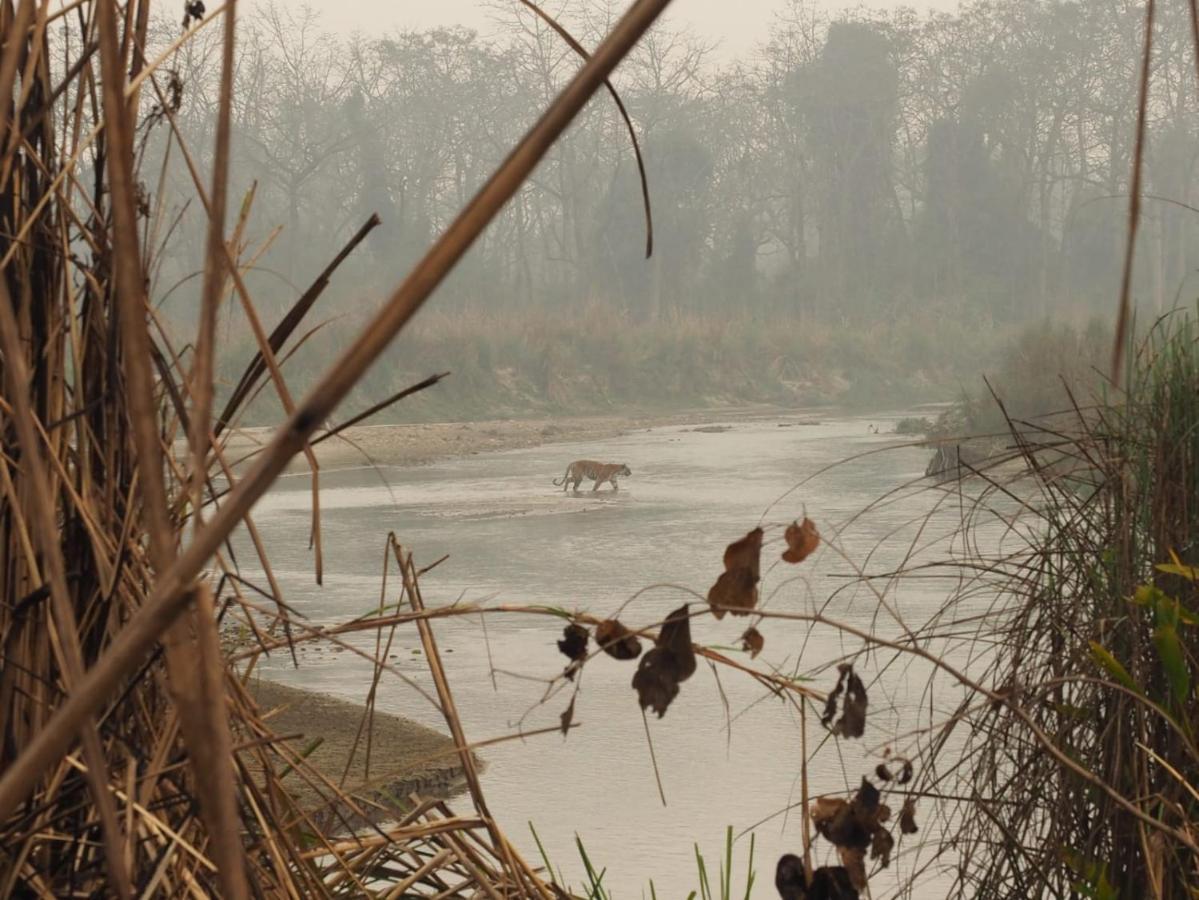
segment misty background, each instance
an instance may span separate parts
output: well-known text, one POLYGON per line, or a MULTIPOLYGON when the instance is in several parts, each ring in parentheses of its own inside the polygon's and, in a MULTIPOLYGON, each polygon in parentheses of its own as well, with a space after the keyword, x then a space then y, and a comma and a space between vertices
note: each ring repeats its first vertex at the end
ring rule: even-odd
MULTIPOLYGON (((833 11, 791 0, 769 10, 763 41, 733 55, 674 18, 636 48, 614 79, 642 142, 653 205, 655 253, 644 259, 645 225, 632 146, 609 96, 599 95, 357 393, 346 414, 439 370, 454 376, 394 415, 436 418, 760 402, 881 405, 953 397, 1016 337, 1059 335, 1040 358, 1076 362, 1104 344, 1102 318, 1114 311, 1125 237, 1144 13, 1120 0, 975 2, 954 13, 897 9, 833 11)), ((317 310, 324 324, 286 362, 293 388, 302 390, 454 215, 577 67, 578 58, 548 26, 514 2, 484 5, 485 32, 459 26, 344 31, 311 6, 260 2, 241 23, 234 108, 234 194, 250 200, 237 248, 267 329, 373 212, 383 222, 339 271, 317 310)), ((1177 3, 1159 9, 1154 45, 1142 225, 1133 289, 1142 310, 1155 314, 1188 299, 1197 227, 1190 186, 1196 157, 1193 48, 1186 8, 1177 3)), ((174 214, 175 227, 160 237, 153 289, 167 323, 192 328, 204 247, 203 213, 178 201, 192 189, 180 154, 163 156, 165 140, 146 132, 144 172, 165 173, 146 193, 174 214)), ((209 28, 180 51, 177 122, 201 172, 209 170, 215 120, 219 29, 209 28)), ((595 46, 623 7, 606 0, 574 0, 546 6, 586 46, 595 46)), ((234 298, 224 306, 220 367, 227 383, 239 374, 255 345, 234 298)), ((247 424, 277 416, 269 390, 253 407, 247 424)), ((178 36, 178 22, 163 21, 155 39, 161 46, 178 36)))

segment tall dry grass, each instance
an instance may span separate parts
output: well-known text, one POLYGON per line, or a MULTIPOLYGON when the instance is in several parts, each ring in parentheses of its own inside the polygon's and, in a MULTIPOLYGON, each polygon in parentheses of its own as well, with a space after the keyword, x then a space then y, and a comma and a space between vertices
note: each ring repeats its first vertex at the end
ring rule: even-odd
MULTIPOLYGON (((637 1, 449 228, 303 399, 298 399, 279 366, 279 355, 342 257, 338 257, 269 335, 235 257, 245 219, 228 231, 226 192, 237 5, 188 4, 182 35, 164 54, 146 57, 152 1, 87 0, 66 4, 0 2, 0 135, 0 247, 0 353, 5 390, 0 407, 0 631, 4 643, 0 681, 0 896, 154 895, 305 896, 466 892, 549 896, 550 890, 518 856, 488 811, 422 609, 417 571, 409 554, 395 551, 407 603, 416 614, 443 709, 471 788, 472 816, 455 817, 437 803, 420 803, 397 823, 366 838, 339 839, 292 800, 287 775, 314 783, 335 808, 355 809, 357 801, 308 766, 283 736, 273 734, 244 688, 251 667, 234 668, 218 646, 218 618, 256 605, 245 596, 227 540, 234 528, 245 527, 274 586, 253 521, 253 507, 293 455, 305 452, 311 464, 316 578, 320 578, 319 471, 309 448, 330 416, 666 5, 668 0, 637 1), (158 243, 170 235, 152 173, 139 170, 140 149, 151 139, 167 140, 193 177, 194 200, 209 220, 207 251, 194 329, 183 342, 170 339, 147 296, 158 243), (202 28, 223 28, 221 84, 212 173, 200 173, 173 124, 181 84, 170 73, 171 52, 202 28), (257 386, 267 384, 288 417, 242 478, 226 464, 223 440, 257 386), (214 420, 217 309, 228 295, 239 305, 259 352, 214 420), (172 453, 175 438, 186 438, 186 456, 172 453)), ((266 614, 290 640, 310 639, 311 631, 294 632, 277 589, 266 614)), ((397 390, 376 409, 410 395, 397 390)))
MULTIPOLYGON (((1077 399, 1073 412, 1048 418, 1008 419, 1008 454, 960 481, 937 488, 956 500, 968 497, 955 559, 910 569, 904 577, 942 577, 956 570, 958 583, 920 639, 951 631, 958 642, 956 657, 970 660, 967 678, 950 679, 967 689, 958 708, 929 726, 920 739, 918 792, 941 799, 941 845, 958 857, 951 896, 981 898, 1086 896, 1106 900, 1192 897, 1199 884, 1199 753, 1196 749, 1199 579, 1199 334, 1193 317, 1176 314, 1155 324, 1126 363, 1122 391, 1107 385, 1077 399), (998 524, 1009 537, 1007 552, 997 555, 980 533, 998 524)), ((930 695, 946 693, 944 681, 930 695)))

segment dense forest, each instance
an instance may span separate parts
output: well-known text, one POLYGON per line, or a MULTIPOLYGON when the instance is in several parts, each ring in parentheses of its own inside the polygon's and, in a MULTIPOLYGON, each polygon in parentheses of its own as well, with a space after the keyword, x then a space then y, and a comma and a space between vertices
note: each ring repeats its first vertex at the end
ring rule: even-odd
MULTIPOLYGON (((958 15, 862 10, 831 18, 806 1, 781 4, 768 42, 749 58, 718 65, 708 47, 687 33, 658 29, 635 51, 614 78, 642 143, 653 204, 654 252, 648 260, 634 153, 611 98, 598 97, 442 289, 438 311, 478 314, 477 335, 513 330, 514 354, 552 370, 553 340, 531 350, 529 322, 542 310, 559 332, 576 327, 602 343, 607 333, 699 321, 785 322, 787 328, 883 328, 914 319, 927 323, 897 351, 896 364, 935 355, 938 340, 954 344, 1050 315, 1075 319, 1112 308, 1123 253, 1144 28, 1143 10, 1127 0, 991 0, 966 4, 958 15)), ((337 36, 306 8, 267 4, 245 22, 239 40, 233 152, 238 193, 257 186, 242 259, 257 266, 256 295, 281 310, 373 211, 383 220, 331 293, 327 314, 356 313, 413 262, 577 66, 577 56, 545 23, 515 2, 495 5, 492 33, 445 29, 337 36)), ((1185 8, 1161 9, 1155 25, 1144 181, 1145 206, 1134 287, 1144 309, 1164 311, 1185 287, 1197 231, 1189 201, 1197 147, 1194 119, 1182 111, 1195 98, 1192 38, 1185 8)), ((188 43, 180 55, 177 121, 202 169, 212 140, 219 41, 214 31, 188 43)), ((203 244, 202 214, 185 209, 160 261, 159 298, 197 269, 203 244)), ((550 8, 584 45, 593 46, 615 15, 611 2, 550 4, 550 8)), ((776 377, 802 379, 808 353, 753 346, 740 355, 771 355, 776 377)), ((478 344, 462 323, 437 345, 459 372, 462 345, 478 344)), ((944 361, 956 379, 980 359, 972 343, 964 358, 944 361)), ((471 352, 480 370, 503 369, 494 347, 471 352)), ((168 181, 186 194, 186 169, 169 159, 168 181)), ((889 342, 885 330, 861 355, 876 358, 889 342)), ((173 40, 178 23, 163 23, 158 41, 173 40)), ((152 139, 145 171, 158 171, 152 139)))

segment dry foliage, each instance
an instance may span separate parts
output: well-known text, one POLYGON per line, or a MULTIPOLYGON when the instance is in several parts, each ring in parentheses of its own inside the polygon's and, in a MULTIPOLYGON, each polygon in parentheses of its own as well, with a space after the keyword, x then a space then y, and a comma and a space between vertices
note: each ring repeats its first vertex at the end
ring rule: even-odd
POLYGON ((735 615, 746 615, 758 604, 758 583, 760 579, 760 557, 764 531, 758 526, 743 538, 727 546, 723 558, 724 570, 708 592, 708 600, 716 619, 722 619, 727 611, 735 615))
POLYGON ((868 696, 864 686, 859 677, 855 674, 852 664, 843 664, 838 667, 839 675, 835 688, 828 696, 821 723, 826 726, 832 725, 833 732, 844 737, 859 738, 864 734, 868 696), (844 697, 841 708, 841 716, 834 722, 838 709, 838 700, 844 692, 844 697))
POLYGON ((787 550, 782 553, 782 559, 789 563, 796 564, 803 561, 817 549, 820 539, 818 531, 815 525, 809 518, 805 517, 802 523, 794 522, 785 530, 784 539, 787 545, 787 550))
POLYGON ((641 645, 635 634, 630 631, 617 620, 611 619, 602 621, 596 628, 596 640, 605 653, 616 659, 624 661, 635 659, 641 654, 641 645))
POLYGON ((641 709, 651 708, 661 718, 679 691, 679 684, 692 676, 696 668, 696 657, 691 640, 689 608, 687 604, 670 614, 662 626, 654 648, 643 656, 633 677, 632 685, 638 694, 641 709))
MULTIPOLYGON (((244 688, 262 651, 329 636, 290 617, 253 523, 252 508, 295 454, 304 452, 312 471, 314 574, 321 579, 320 481, 312 444, 338 433, 328 418, 666 5, 668 0, 637 0, 511 154, 305 399, 292 398, 278 359, 338 266, 379 220, 370 219, 268 335, 243 279, 246 205, 230 234, 225 214, 236 28, 235 7, 184 3, 183 34, 158 58, 146 51, 152 0, 89 0, 63 5, 17 0, 0 4, 0 134, 0 228, 3 232, 0 289, 0 634, 0 896, 445 896, 462 894, 552 896, 554 892, 520 857, 490 816, 441 665, 412 558, 393 545, 403 587, 470 790, 471 814, 458 817, 437 801, 399 798, 388 825, 355 834, 347 819, 376 819, 332 778, 308 765, 291 738, 273 733, 244 688), (166 140, 187 165, 195 200, 210 222, 195 335, 182 343, 166 332, 150 300, 156 252, 171 230, 159 200, 165 187, 138 167, 147 140, 166 140), (203 175, 173 126, 184 84, 170 72, 170 54, 204 28, 223 28, 213 170, 203 175), (214 322, 227 295, 242 307, 259 350, 219 418, 213 419, 214 322), (273 390, 289 417, 246 469, 234 469, 225 449, 246 400, 262 389, 273 390), (267 582, 268 607, 247 596, 227 539, 237 527, 247 530, 267 582), (233 658, 219 647, 218 624, 243 617, 258 646, 233 658), (302 780, 325 798, 321 812, 299 807, 290 787, 302 780)), ((352 422, 437 382, 434 376, 371 407, 352 422)))
POLYGON ((758 629, 751 627, 744 632, 741 639, 742 643, 742 649, 746 652, 750 653, 751 659, 756 658, 763 649, 765 643, 764 638, 758 629))

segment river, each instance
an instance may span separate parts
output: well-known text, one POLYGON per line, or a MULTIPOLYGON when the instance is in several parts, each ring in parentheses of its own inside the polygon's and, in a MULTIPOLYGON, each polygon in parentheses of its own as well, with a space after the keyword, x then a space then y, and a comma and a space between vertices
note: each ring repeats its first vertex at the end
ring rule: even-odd
MULTIPOLYGON (((477 455, 417 468, 361 468, 322 474, 325 584, 314 585, 308 545, 310 487, 305 475, 287 476, 260 504, 255 515, 289 603, 316 623, 330 623, 365 613, 377 605, 385 537, 390 530, 426 564, 448 555, 421 583, 428 606, 467 601, 552 605, 609 615, 650 585, 621 615, 628 624, 649 625, 692 598, 675 584, 703 595, 721 570, 723 548, 762 521, 778 525, 809 514, 827 538, 819 553, 798 567, 777 564, 778 540, 764 549, 762 592, 769 610, 815 612, 891 639, 903 635, 895 616, 914 629, 935 614, 945 598, 940 582, 885 583, 887 604, 855 576, 857 567, 881 573, 901 564, 916 540, 925 559, 943 552, 960 512, 943 492, 901 487, 919 481, 929 453, 889 434, 898 415, 855 416, 815 413, 729 421, 727 431, 661 427, 606 440, 477 455), (617 492, 566 494, 550 484, 578 456, 624 462, 633 470, 617 492)), ((743 887, 752 829, 759 897, 773 896, 774 863, 783 852, 800 852, 800 799, 801 728, 795 708, 736 671, 700 666, 663 718, 649 723, 667 804, 659 796, 640 708, 629 683, 636 665, 600 656, 584 671, 570 735, 543 735, 486 748, 483 787, 500 824, 534 865, 541 859, 527 823, 533 821, 554 866, 577 888, 583 877, 575 834, 616 898, 647 896, 651 878, 660 897, 682 897, 697 886, 695 843, 715 879, 728 825, 740 836, 734 848, 734 883, 743 887)), ((485 633, 477 616, 436 622, 436 631, 466 734, 473 741, 556 725, 571 695, 563 691, 541 706, 545 678, 561 672, 565 660, 555 648, 562 622, 537 616, 491 615, 485 633)), ((872 698, 863 740, 833 740, 809 717, 807 732, 814 756, 809 775, 812 793, 852 791, 880 760, 883 747, 909 752, 912 729, 929 721, 928 666, 875 653, 858 665, 872 698)), ((822 667, 863 645, 833 628, 769 619, 760 625, 766 648, 753 665, 814 675, 813 687, 831 690, 836 672, 822 667)), ((298 671, 277 655, 263 669, 271 678, 361 702, 369 685, 370 667, 349 653, 308 653, 298 671)), ((931 857, 928 828, 899 844, 892 868, 871 878, 873 897, 886 897, 931 857)), ((412 689, 385 676, 378 706, 445 730, 439 713, 412 689)), ((398 633, 392 662, 419 683, 432 688, 415 629, 398 633)), ((696 618, 692 637, 701 644, 735 646, 746 620, 696 618)), ((913 896, 936 896, 946 876, 926 869, 913 896)), ((952 707, 962 695, 935 696, 936 709, 952 707)), ((362 635, 361 647, 373 651, 373 637, 362 635)))

